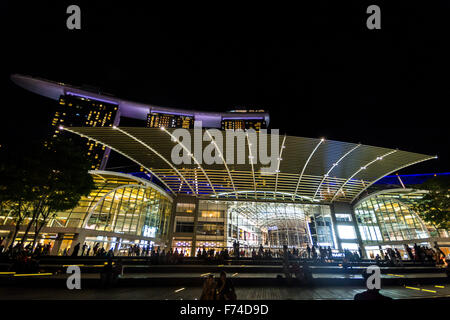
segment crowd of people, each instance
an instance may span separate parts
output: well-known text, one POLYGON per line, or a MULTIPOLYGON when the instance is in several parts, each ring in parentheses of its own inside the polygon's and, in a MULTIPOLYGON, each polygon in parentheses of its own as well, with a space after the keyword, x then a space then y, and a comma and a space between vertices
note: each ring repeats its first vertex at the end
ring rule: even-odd
POLYGON ((374 259, 378 262, 384 262, 395 265, 399 264, 402 265, 403 261, 408 260, 422 263, 427 262, 434 263, 438 265, 446 265, 446 257, 444 252, 443 252, 436 243, 434 249, 426 246, 420 246, 415 243, 412 249, 409 245, 405 245, 405 252, 403 256, 398 249, 387 248, 385 251, 381 250, 379 255, 378 253, 374 259))
POLYGON ((208 248, 208 251, 204 245, 202 249, 198 249, 196 257, 206 262, 217 262, 219 263, 224 261, 225 260, 230 258, 230 255, 227 248, 221 250, 209 249, 208 248))
MULTIPOLYGON (((352 268, 351 262, 361 261, 362 257, 361 249, 353 251, 346 249, 339 255, 333 254, 331 247, 312 246, 308 245, 304 248, 289 248, 285 245, 282 249, 271 250, 261 245, 257 248, 247 249, 240 248, 239 242, 234 242, 232 251, 225 248, 219 250, 203 247, 196 252, 196 257, 204 262, 210 262, 214 264, 223 264, 224 260, 232 258, 250 257, 255 260, 264 259, 281 258, 285 277, 288 283, 308 286, 313 280, 310 264, 320 262, 324 263, 337 261, 337 257, 342 258, 342 265, 345 269, 352 268)), ((450 270, 444 253, 436 243, 434 248, 414 244, 413 248, 405 244, 403 253, 397 248, 388 248, 379 252, 375 259, 378 263, 402 264, 405 260, 421 262, 432 262, 445 265, 447 274, 450 278, 450 270)), ((32 244, 23 245, 19 242, 5 250, 4 239, 0 239, 0 256, 6 256, 12 259, 11 270, 21 273, 29 273, 36 272, 39 268, 39 257, 51 255, 51 245, 38 243, 33 249, 32 244)), ((107 262, 101 272, 101 282, 103 287, 111 287, 115 285, 123 271, 123 262, 121 256, 114 259, 114 247, 107 250, 98 242, 91 247, 86 243, 77 243, 69 252, 66 248, 63 255, 74 257, 97 256, 106 258, 107 262)), ((141 246, 135 244, 121 250, 123 254, 132 257, 149 257, 148 263, 153 265, 182 264, 188 252, 177 248, 167 250, 152 246, 141 246)), ((222 271, 217 279, 211 274, 205 279, 200 300, 236 300, 236 293, 231 279, 227 278, 226 273, 222 271)), ((374 289, 370 289, 355 296, 355 300, 372 300, 387 299, 374 289)))
MULTIPOLYGON (((276 249, 264 248, 261 244, 257 250, 256 248, 246 249, 240 248, 239 243, 235 241, 233 244, 233 249, 229 250, 226 248, 222 248, 219 250, 212 248, 206 249, 205 247, 197 249, 196 257, 208 261, 222 261, 231 257, 238 258, 251 258, 254 260, 268 260, 276 258, 283 258, 285 254, 284 249, 276 249)), ((331 248, 319 247, 314 246, 312 247, 307 246, 307 249, 292 248, 287 251, 289 259, 296 259, 300 258, 311 259, 315 261, 324 261, 332 260, 332 253, 331 248)))
MULTIPOLYGON (((241 248, 239 242, 235 241, 232 249, 224 248, 217 249, 201 247, 194 255, 205 262, 220 263, 230 258, 250 258, 254 260, 266 260, 284 258, 286 253, 289 259, 302 259, 324 263, 343 259, 344 263, 360 261, 363 256, 361 248, 352 251, 345 248, 340 254, 333 253, 331 247, 308 245, 303 248, 289 248, 285 253, 283 249, 264 248, 262 244, 257 248, 241 248)), ((151 263, 156 264, 173 264, 182 263, 185 257, 191 256, 187 250, 171 249, 163 249, 149 245, 142 246, 137 244, 131 245, 118 251, 113 248, 106 249, 99 241, 90 246, 86 243, 77 243, 71 248, 65 248, 62 253, 63 256, 93 256, 109 258, 118 255, 138 257, 150 257, 151 263)), ((433 262, 439 265, 445 264, 446 255, 436 244, 434 248, 414 244, 413 248, 405 244, 402 254, 398 248, 389 248, 382 250, 374 257, 372 252, 369 257, 380 264, 402 265, 405 260, 420 262, 433 262)), ((5 239, 0 239, 0 256, 15 257, 19 255, 37 258, 53 254, 51 243, 43 244, 39 243, 34 247, 29 243, 24 246, 20 241, 13 246, 5 247, 5 239)))
POLYGON ((51 249, 51 244, 43 244, 38 243, 33 250, 31 242, 25 246, 19 242, 13 246, 5 247, 3 239, 0 239, 0 256, 15 257, 19 255, 23 255, 37 258, 41 256, 45 256, 50 255, 51 249))
MULTIPOLYGON (((234 241, 232 250, 230 250, 229 255, 233 257, 238 257, 251 258, 255 260, 264 260, 276 258, 283 258, 285 254, 284 249, 279 248, 279 249, 264 248, 262 244, 257 248, 246 249, 240 248, 239 242, 234 241)), ((331 247, 311 246, 307 245, 306 248, 298 248, 294 247, 290 249, 288 249, 287 253, 290 259, 297 259, 301 258, 306 259, 311 259, 315 261, 325 261, 332 260, 333 258, 331 247)))
POLYGON ((325 262, 326 260, 330 260, 330 262, 333 258, 331 247, 324 247, 318 246, 317 248, 314 244, 311 248, 308 244, 306 250, 306 258, 314 260, 320 260, 321 262, 325 262))
MULTIPOLYGON (((159 247, 155 248, 154 246, 147 245, 142 247, 136 244, 134 244, 121 252, 122 255, 133 257, 149 257, 150 263, 153 264, 174 264, 183 263, 184 259, 186 255, 186 251, 182 250, 179 251, 178 248, 166 250, 159 247)), ((100 243, 96 243, 91 249, 86 243, 81 247, 81 251, 79 242, 74 248, 70 256, 96 256, 110 258, 115 256, 113 247, 107 250, 100 246, 100 243)))
POLYGON ((181 264, 183 263, 186 256, 186 252, 183 250, 178 251, 178 249, 173 250, 172 248, 166 251, 165 249, 161 250, 159 246, 156 250, 152 249, 150 253, 150 263, 153 264, 181 264))

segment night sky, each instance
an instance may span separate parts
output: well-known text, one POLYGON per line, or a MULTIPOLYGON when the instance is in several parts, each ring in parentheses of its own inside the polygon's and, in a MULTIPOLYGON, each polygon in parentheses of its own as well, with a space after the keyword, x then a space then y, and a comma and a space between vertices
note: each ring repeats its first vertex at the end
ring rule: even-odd
POLYGON ((315 4, 288 7, 274 2, 265 7, 256 2, 251 8, 235 5, 212 6, 210 1, 194 7, 179 7, 175 2, 164 8, 158 6, 142 7, 143 1, 127 1, 119 7, 102 0, 97 7, 76 1, 55 1, 54 5, 30 4, 18 1, 1 1, 2 52, 1 85, 3 98, 1 104, 1 143, 19 142, 21 137, 43 135, 48 127, 56 102, 33 94, 14 85, 8 77, 14 72, 77 85, 85 84, 98 87, 121 98, 158 105, 216 111, 224 111, 240 107, 265 109, 271 113, 271 127, 291 135, 338 140, 393 148, 439 156, 438 160, 429 161, 401 171, 405 173, 429 173, 450 171, 448 115, 444 112, 449 109, 450 75, 449 22, 450 2, 433 0, 414 4, 409 2, 352 1, 310 2, 315 4), (66 29, 66 7, 71 4, 79 4, 82 14, 82 30, 66 29), (381 8, 382 30, 368 30, 366 26, 366 7, 377 3, 381 8))

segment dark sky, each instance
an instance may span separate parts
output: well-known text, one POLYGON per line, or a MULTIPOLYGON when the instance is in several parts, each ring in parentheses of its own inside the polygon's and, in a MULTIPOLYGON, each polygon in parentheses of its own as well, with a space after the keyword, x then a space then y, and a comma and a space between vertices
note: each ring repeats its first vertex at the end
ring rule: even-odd
POLYGON ((2 97, 2 120, 1 141, 10 141, 29 135, 38 136, 48 127, 54 102, 17 87, 8 80, 11 73, 21 73, 78 85, 86 84, 99 87, 122 98, 159 105, 209 110, 229 110, 238 106, 264 108, 271 113, 271 127, 292 135, 316 137, 388 147, 440 156, 439 158, 401 172, 439 172, 450 171, 448 115, 450 76, 449 24, 450 2, 438 0, 416 3, 397 1, 335 1, 328 2, 311 1, 314 5, 302 1, 296 6, 277 5, 273 1, 268 7, 255 3, 251 8, 239 6, 212 6, 210 1, 195 7, 179 7, 174 3, 167 7, 142 7, 143 1, 127 1, 119 7, 101 0, 96 8, 92 3, 59 1, 49 5, 16 1, 1 1, 2 43, 2 97), (82 29, 78 31, 66 29, 66 6, 79 3, 82 13, 82 29), (366 29, 366 9, 369 4, 379 4, 382 11, 382 30, 366 29))

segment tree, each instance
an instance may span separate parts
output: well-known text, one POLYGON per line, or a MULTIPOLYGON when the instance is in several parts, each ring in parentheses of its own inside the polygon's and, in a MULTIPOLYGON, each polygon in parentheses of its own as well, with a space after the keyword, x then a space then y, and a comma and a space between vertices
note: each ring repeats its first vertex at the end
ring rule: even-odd
POLYGON ((34 233, 33 246, 35 245, 40 233, 51 217, 60 211, 69 210, 76 207, 82 196, 88 195, 95 186, 92 178, 88 171, 91 165, 84 150, 67 138, 59 138, 48 145, 41 142, 32 142, 31 145, 11 146, 0 152, 1 163, 0 168, 0 191, 4 191, 0 198, 3 207, 10 207, 16 217, 16 230, 17 232, 27 217, 29 221, 21 242, 25 241, 29 231, 33 228, 34 233))
POLYGON ((40 185, 40 194, 35 207, 38 208, 35 224, 33 247, 42 228, 47 224, 49 218, 53 216, 59 211, 64 211, 72 209, 77 206, 82 196, 87 196, 95 187, 92 177, 88 172, 91 164, 87 158, 84 150, 75 147, 75 145, 64 140, 53 143, 52 147, 46 152, 44 158, 48 165, 45 167, 48 169, 40 185))
POLYGON ((413 204, 413 208, 425 222, 429 223, 437 229, 450 229, 450 179, 444 176, 442 177, 433 177, 416 188, 419 189, 429 191, 422 197, 424 198, 418 200, 413 204))
POLYGON ((15 227, 13 235, 9 240, 10 244, 14 243, 21 226, 30 215, 31 207, 36 195, 33 191, 33 174, 29 171, 33 166, 32 162, 35 162, 35 157, 31 157, 30 154, 35 154, 34 149, 36 144, 32 142, 28 149, 22 149, 20 144, 14 144, 0 148, 0 213, 13 219, 13 223, 15 227))

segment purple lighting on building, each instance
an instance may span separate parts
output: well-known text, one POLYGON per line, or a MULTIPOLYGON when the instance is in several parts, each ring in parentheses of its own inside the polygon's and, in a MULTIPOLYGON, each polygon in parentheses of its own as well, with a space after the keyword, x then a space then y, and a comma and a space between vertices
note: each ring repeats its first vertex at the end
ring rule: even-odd
POLYGON ((223 117, 223 120, 262 120, 265 118, 261 117, 250 117, 240 116, 238 117, 223 117))
POLYGON ((67 95, 70 95, 85 98, 91 100, 99 101, 110 104, 118 105, 118 103, 112 101, 99 98, 97 98, 85 95, 75 93, 71 92, 66 92, 67 95))
POLYGON ((198 121, 202 121, 202 126, 212 128, 221 128, 221 120, 265 120, 267 125, 269 125, 269 114, 264 112, 254 112, 257 114, 247 114, 240 112, 220 112, 202 111, 190 109, 182 109, 157 106, 125 100, 113 96, 114 101, 109 99, 109 97, 102 94, 84 90, 82 88, 43 79, 34 78, 29 76, 15 74, 10 76, 14 83, 30 91, 57 101, 63 95, 73 96, 120 106, 120 117, 125 117, 142 120, 147 120, 148 113, 155 113, 191 117, 198 121))
POLYGON ((194 117, 194 115, 192 112, 191 114, 187 113, 174 112, 166 111, 151 110, 151 113, 166 114, 181 116, 185 116, 194 117))

